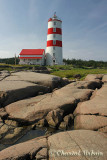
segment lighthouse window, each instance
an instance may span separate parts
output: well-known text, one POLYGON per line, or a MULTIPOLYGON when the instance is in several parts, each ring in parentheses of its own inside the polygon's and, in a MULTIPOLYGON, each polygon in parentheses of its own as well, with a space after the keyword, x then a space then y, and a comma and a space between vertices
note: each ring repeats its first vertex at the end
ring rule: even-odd
POLYGON ((55 53, 53 53, 53 57, 55 58, 55 53))
POLYGON ((37 62, 39 62, 39 59, 37 59, 37 62))
POLYGON ((56 22, 54 22, 54 25, 56 25, 56 22))
POLYGON ((54 38, 56 37, 55 33, 54 36, 53 34, 54 38))
POLYGON ((55 50, 55 46, 54 45, 53 50, 55 50))
POLYGON ((53 28, 53 32, 56 32, 56 28, 53 28))
POLYGON ((56 45, 56 40, 53 40, 53 45, 56 45))

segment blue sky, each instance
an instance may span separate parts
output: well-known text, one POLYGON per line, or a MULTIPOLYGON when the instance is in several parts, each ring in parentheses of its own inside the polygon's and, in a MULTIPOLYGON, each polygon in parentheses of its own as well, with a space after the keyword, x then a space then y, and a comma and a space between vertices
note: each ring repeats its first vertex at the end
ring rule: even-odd
POLYGON ((63 57, 73 59, 71 58, 90 60, 102 60, 107 61, 107 0, 0 0, 0 58, 13 57, 16 53, 17 57, 22 49, 27 49, 46 48, 47 32, 47 23, 49 18, 52 17, 54 12, 56 11, 57 16, 62 19, 63 45, 63 57))

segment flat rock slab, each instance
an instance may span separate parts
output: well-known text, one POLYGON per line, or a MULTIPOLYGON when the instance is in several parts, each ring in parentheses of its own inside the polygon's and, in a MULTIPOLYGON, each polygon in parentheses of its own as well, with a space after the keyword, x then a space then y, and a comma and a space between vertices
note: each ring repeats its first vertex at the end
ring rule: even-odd
POLYGON ((5 81, 23 81, 39 84, 45 86, 47 86, 53 89, 54 88, 55 88, 61 85, 62 81, 62 79, 60 77, 52 75, 47 74, 43 74, 34 72, 26 71, 27 72, 22 71, 20 72, 12 73, 11 76, 10 76, 6 78, 5 77, 5 81))
MULTIPOLYGON (((13 118, 27 121, 31 122, 39 120, 45 117, 49 111, 53 110, 58 109, 58 108, 63 110, 66 112, 73 112, 75 108, 77 103, 86 100, 88 100, 92 93, 92 90, 88 89, 79 89, 74 87, 70 84, 60 89, 55 91, 52 93, 40 96, 35 97, 35 101, 33 97, 33 102, 34 103, 29 103, 29 100, 19 101, 9 105, 5 108, 7 113, 8 113, 10 118, 13 118)), ((30 102, 32 101, 32 99, 31 98, 30 102)))
POLYGON ((107 138, 102 134, 101 134, 98 132, 86 130, 75 130, 71 131, 61 132, 53 135, 48 138, 49 152, 49 159, 52 160, 52 159, 59 160, 95 160, 95 159, 100 160, 106 160, 107 158, 107 154, 106 150, 107 146, 107 138))
POLYGON ((88 74, 85 79, 87 81, 98 81, 102 80, 102 79, 104 75, 105 74, 88 74))
POLYGON ((107 129, 104 128, 107 126, 107 85, 103 85, 103 87, 96 92, 92 99, 89 100, 78 104, 78 105, 74 112, 75 119, 74 120, 74 128, 77 129, 83 129, 96 130, 104 132, 106 132, 107 129))
POLYGON ((107 83, 107 74, 103 76, 102 81, 103 83, 107 83))
POLYGON ((100 88, 101 87, 101 83, 98 81, 76 81, 78 82, 71 83, 71 85, 69 86, 75 87, 79 89, 93 89, 100 88))
POLYGON ((9 71, 3 70, 5 71, 0 71, 0 81, 1 81, 5 78, 9 76, 10 76, 10 75, 9 71))
POLYGON ((74 122, 74 129, 84 129, 93 130, 97 130, 106 126, 107 126, 107 117, 100 116, 90 115, 79 115, 75 117, 74 122))
POLYGON ((47 152, 42 149, 46 148, 47 150, 47 143, 46 138, 42 138, 40 139, 35 139, 22 143, 18 144, 3 150, 0 153, 0 160, 8 160, 6 159, 10 160, 14 159, 17 160, 24 159, 22 160, 27 159, 33 159, 35 158, 36 160, 36 155, 40 153, 42 159, 45 158, 47 159, 47 152))
POLYGON ((79 104, 74 112, 75 117, 76 115, 85 114, 90 114, 94 115, 94 114, 103 116, 107 116, 107 85, 103 85, 103 87, 97 91, 92 99, 88 101, 83 102, 79 104))
POLYGON ((13 102, 29 97, 35 96, 40 92, 44 92, 44 93, 48 92, 48 88, 44 86, 39 85, 28 82, 16 81, 6 81, 2 80, 4 81, 0 81, 0 107, 3 107, 13 102))
POLYGON ((16 159, 14 160, 24 159, 32 159, 30 160, 37 159, 48 159, 47 157, 49 156, 49 160, 54 160, 52 159, 59 160, 71 160, 69 159, 76 160, 96 160, 94 159, 101 160, 106 160, 107 158, 107 154, 106 150, 107 146, 107 137, 99 132, 92 131, 86 130, 74 130, 72 131, 60 132, 50 136, 46 138, 45 137, 41 137, 22 143, 21 143, 5 149, 0 152, 0 160, 9 160, 16 159))

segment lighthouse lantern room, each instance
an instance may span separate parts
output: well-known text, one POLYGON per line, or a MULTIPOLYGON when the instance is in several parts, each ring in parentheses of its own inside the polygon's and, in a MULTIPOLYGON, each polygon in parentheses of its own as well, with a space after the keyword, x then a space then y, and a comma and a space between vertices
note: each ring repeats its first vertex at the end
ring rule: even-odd
POLYGON ((49 65, 61 65, 63 64, 62 51, 62 21, 56 16, 56 12, 53 17, 48 20, 48 25, 47 40, 46 55, 46 64, 49 65))

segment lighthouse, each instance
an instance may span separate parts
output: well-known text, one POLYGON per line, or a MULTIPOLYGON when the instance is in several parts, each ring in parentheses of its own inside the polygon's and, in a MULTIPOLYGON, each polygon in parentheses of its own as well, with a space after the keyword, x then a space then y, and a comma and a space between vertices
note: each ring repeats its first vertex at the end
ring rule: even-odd
POLYGON ((62 49, 62 22, 56 15, 56 13, 53 14, 55 15, 51 18, 49 18, 48 23, 47 41, 46 54, 46 65, 61 65, 63 64, 62 49))

